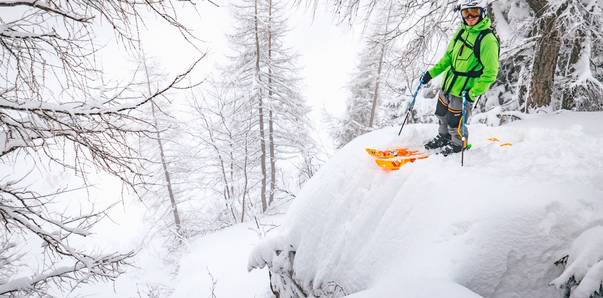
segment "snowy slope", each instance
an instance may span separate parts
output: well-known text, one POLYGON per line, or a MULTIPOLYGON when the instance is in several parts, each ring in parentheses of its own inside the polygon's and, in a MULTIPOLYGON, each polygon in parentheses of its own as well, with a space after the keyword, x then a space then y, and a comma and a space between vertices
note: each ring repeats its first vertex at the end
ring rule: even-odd
MULTIPOLYGON (((179 264, 178 274, 172 284, 175 290, 171 297, 175 298, 196 297, 233 297, 248 297, 263 298, 271 296, 268 281, 268 271, 260 270, 249 273, 245 265, 247 257, 259 240, 259 235, 254 223, 250 222, 236 225, 194 240, 187 249, 187 253, 180 259, 179 264)), ((262 225, 275 226, 282 220, 282 215, 262 219, 262 225)))
MULTIPOLYGON (((460 167, 460 156, 434 156, 405 166, 398 172, 385 172, 376 167, 364 151, 365 147, 419 146, 435 134, 435 125, 408 125, 400 138, 396 136, 398 128, 394 127, 373 132, 358 138, 340 150, 306 185, 289 211, 284 225, 257 246, 249 261, 250 268, 268 265, 275 272, 286 274, 288 260, 274 251, 295 251, 292 267, 294 280, 305 294, 322 295, 333 293, 339 296, 357 293, 351 297, 440 297, 444 292, 447 297, 562 297, 562 291, 548 284, 563 273, 563 266, 554 266, 554 262, 576 250, 571 243, 583 232, 603 224, 603 121, 603 113, 564 112, 540 116, 499 127, 492 127, 476 124, 470 126, 472 148, 466 155, 465 167, 460 167), (513 147, 500 147, 486 139, 495 136, 503 142, 513 142, 513 147)), ((581 264, 582 276, 590 271, 594 285, 603 275, 595 273, 603 257, 602 248, 587 248, 586 264, 581 264)), ((597 241, 582 241, 586 247, 597 241)), ((574 260, 570 254, 568 269, 574 260)))

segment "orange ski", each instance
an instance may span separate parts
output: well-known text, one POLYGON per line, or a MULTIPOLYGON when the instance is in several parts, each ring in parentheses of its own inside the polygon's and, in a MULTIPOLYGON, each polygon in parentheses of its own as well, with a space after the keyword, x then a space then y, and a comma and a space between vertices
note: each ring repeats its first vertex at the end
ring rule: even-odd
MULTIPOLYGON (((497 138, 495 137, 491 137, 486 140, 490 141, 494 143, 497 143, 501 141, 497 138)), ((497 144, 501 147, 511 147, 513 144, 509 142, 500 144, 497 144)))
POLYGON ((423 155, 420 151, 416 150, 412 150, 407 148, 400 148, 381 150, 370 148, 366 148, 367 153, 371 156, 375 158, 384 159, 398 157, 416 156, 420 156, 423 155))
POLYGON ((416 160, 429 158, 428 157, 427 155, 417 155, 419 156, 407 157, 400 158, 382 159, 376 159, 375 161, 378 166, 385 170, 394 171, 394 170, 398 170, 403 166, 408 163, 415 162, 416 160))
POLYGON ((413 162, 419 159, 426 159, 428 156, 428 154, 420 151, 407 148, 400 148, 381 150, 370 148, 366 148, 367 153, 374 158, 377 165, 383 169, 392 171, 394 170, 398 170, 404 165, 410 162, 413 162))

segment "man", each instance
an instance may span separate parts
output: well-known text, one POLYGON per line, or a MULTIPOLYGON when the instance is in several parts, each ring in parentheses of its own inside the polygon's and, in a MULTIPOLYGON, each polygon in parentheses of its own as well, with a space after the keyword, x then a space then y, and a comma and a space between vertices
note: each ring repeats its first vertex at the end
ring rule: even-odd
POLYGON ((491 19, 486 15, 487 5, 486 0, 474 1, 461 0, 457 7, 459 11, 463 22, 455 34, 444 55, 437 64, 423 74, 421 78, 421 83, 426 84, 433 78, 446 71, 446 75, 439 95, 435 113, 439 119, 439 133, 434 139, 425 144, 425 148, 430 150, 441 148, 441 153, 446 156, 450 154, 462 151, 466 145, 462 138, 468 139, 468 135, 462 135, 461 120, 464 94, 468 101, 466 107, 466 117, 468 117, 477 98, 485 93, 495 81, 498 73, 499 65, 499 43, 491 28, 491 19))

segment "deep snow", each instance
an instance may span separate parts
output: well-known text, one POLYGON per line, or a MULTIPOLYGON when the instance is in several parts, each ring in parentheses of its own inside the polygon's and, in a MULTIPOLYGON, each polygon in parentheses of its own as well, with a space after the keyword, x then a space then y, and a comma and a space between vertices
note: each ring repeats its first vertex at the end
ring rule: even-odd
POLYGON ((247 273, 245 262, 249 254, 258 242, 263 231, 279 224, 283 216, 274 216, 261 220, 259 231, 255 222, 240 224, 197 239, 187 248, 187 253, 180 259, 178 274, 173 283, 175 290, 170 297, 174 298, 195 297, 215 297, 220 298, 233 297, 249 297, 260 298, 271 297, 268 272, 264 270, 247 273))
MULTIPOLYGON (((259 230, 255 221, 238 224, 215 232, 185 240, 182 246, 175 251, 169 251, 168 245, 163 237, 152 237, 144 241, 134 260, 134 266, 129 269, 113 283, 93 283, 77 289, 73 292, 60 297, 160 297, 183 298, 191 297, 216 298, 265 298, 272 297, 269 286, 269 278, 267 270, 257 270, 251 273, 247 271, 246 262, 250 253, 260 240, 260 235, 269 231, 281 223, 283 214, 258 219, 259 230)), ((120 236, 121 241, 128 244, 124 239, 135 240, 136 236, 126 237, 120 236)), ((124 227, 114 227, 114 231, 122 231, 124 227)), ((136 233, 137 237, 143 233, 136 233)))
POLYGON ((357 138, 339 151, 303 188, 289 211, 283 226, 260 243, 249 259, 249 267, 262 267, 267 263, 275 268, 282 267, 283 258, 276 257, 274 250, 286 250, 291 246, 296 252, 293 268, 295 279, 305 289, 313 289, 317 293, 335 284, 346 294, 356 293, 353 297, 441 297, 440 293, 447 293, 447 297, 561 297, 562 291, 549 284, 563 272, 563 267, 552 264, 570 253, 569 270, 576 251, 587 251, 589 262, 577 264, 583 267, 582 276, 588 272, 596 277, 591 279, 595 285, 603 276, 600 272, 602 256, 600 246, 580 249, 571 246, 595 246, 597 241, 574 240, 589 228, 596 230, 603 222, 603 143, 603 113, 565 112, 532 116, 528 119, 497 127, 490 127, 480 124, 470 124, 472 149, 466 153, 465 167, 460 167, 460 155, 445 157, 435 156, 404 166, 400 171, 386 172, 378 168, 364 151, 365 147, 386 148, 400 146, 418 147, 436 133, 435 125, 407 125, 401 137, 397 137, 398 127, 382 129, 357 138), (513 142, 513 147, 500 147, 489 141, 488 137, 497 137, 503 142, 513 142))

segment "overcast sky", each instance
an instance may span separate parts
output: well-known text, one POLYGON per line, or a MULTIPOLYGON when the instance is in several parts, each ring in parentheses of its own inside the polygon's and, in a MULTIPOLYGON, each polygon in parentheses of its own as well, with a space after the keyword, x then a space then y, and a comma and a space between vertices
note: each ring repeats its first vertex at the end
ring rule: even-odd
MULTIPOLYGON (((360 40, 360 30, 351 28, 346 24, 337 25, 333 16, 321 5, 314 14, 312 9, 301 7, 288 9, 291 15, 287 17, 291 31, 286 44, 299 55, 298 65, 302 68, 303 94, 312 110, 311 118, 323 144, 329 148, 326 127, 323 122, 323 112, 326 111, 334 115, 341 115, 345 108, 346 89, 351 73, 355 69, 360 40)), ((195 76, 202 77, 212 72, 216 65, 223 62, 229 46, 225 35, 232 31, 232 15, 227 1, 221 1, 218 8, 206 2, 198 4, 198 14, 189 9, 178 16, 193 30, 199 39, 200 50, 208 53, 195 76)), ((179 73, 202 54, 183 40, 178 32, 160 22, 148 22, 146 31, 141 34, 146 53, 160 64, 164 71, 174 74, 179 73)), ((112 56, 105 62, 115 69, 123 68, 123 61, 112 56)))

